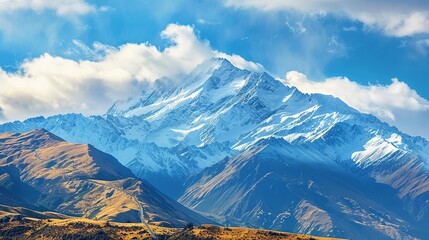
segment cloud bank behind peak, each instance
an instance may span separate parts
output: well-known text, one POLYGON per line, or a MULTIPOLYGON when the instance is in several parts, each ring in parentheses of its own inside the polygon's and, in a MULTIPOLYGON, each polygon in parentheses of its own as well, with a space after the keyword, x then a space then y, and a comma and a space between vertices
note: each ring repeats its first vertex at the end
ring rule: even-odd
POLYGON ((193 27, 185 25, 170 24, 161 33, 162 37, 171 44, 162 50, 148 43, 134 44, 129 43, 117 47, 107 46, 94 42, 93 51, 78 41, 79 48, 99 55, 92 60, 75 60, 51 55, 46 53, 36 58, 28 59, 21 64, 17 72, 6 72, 0 68, 0 106, 2 110, 3 120, 20 120, 30 117, 42 115, 46 116, 63 113, 76 112, 88 115, 104 113, 113 102, 140 93, 142 84, 148 81, 152 81, 164 76, 173 76, 180 73, 187 73, 204 61, 216 57, 222 57, 229 60, 238 67, 256 71, 263 71, 262 65, 247 61, 238 55, 230 55, 212 49, 208 41, 199 39, 196 35, 193 27))
POLYGON ((345 77, 335 77, 326 79, 322 81, 313 81, 309 79, 302 73, 295 71, 291 71, 286 74, 284 82, 288 85, 292 85, 296 87, 301 91, 305 93, 319 93, 328 95, 332 95, 339 98, 350 106, 362 112, 372 114, 405 132, 412 135, 422 136, 429 140, 429 129, 423 127, 429 119, 429 101, 419 96, 417 92, 409 87, 407 84, 393 77, 391 84, 385 85, 363 85, 353 81, 345 77))

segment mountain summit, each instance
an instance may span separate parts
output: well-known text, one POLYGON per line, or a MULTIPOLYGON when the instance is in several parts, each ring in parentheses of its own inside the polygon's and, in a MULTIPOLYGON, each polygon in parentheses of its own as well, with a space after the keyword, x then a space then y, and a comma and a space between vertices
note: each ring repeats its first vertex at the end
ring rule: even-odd
POLYGON ((0 131, 26 131, 36 128, 45 128, 68 141, 90 144, 116 157, 136 175, 148 180, 165 193, 174 198, 180 197, 180 201, 187 206, 214 216, 246 225, 284 230, 295 229, 302 232, 343 237, 358 237, 365 233, 387 238, 406 238, 429 236, 425 229, 420 226, 429 220, 427 205, 429 198, 428 177, 429 143, 423 138, 409 136, 370 115, 359 112, 335 97, 318 94, 304 94, 294 87, 288 86, 266 73, 257 73, 237 68, 225 59, 213 59, 200 65, 188 75, 179 76, 175 79, 163 78, 147 85, 140 96, 117 102, 102 116, 85 117, 77 114, 59 115, 47 118, 40 117, 1 125, 0 131))

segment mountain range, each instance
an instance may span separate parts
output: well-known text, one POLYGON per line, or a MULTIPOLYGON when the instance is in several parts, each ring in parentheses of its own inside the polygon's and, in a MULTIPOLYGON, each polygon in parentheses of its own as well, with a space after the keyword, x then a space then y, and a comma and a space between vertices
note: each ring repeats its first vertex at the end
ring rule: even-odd
POLYGON ((57 212, 71 216, 75 216, 101 220, 108 220, 120 222, 140 222, 139 204, 143 205, 145 218, 152 223, 167 226, 185 226, 188 222, 203 223, 210 222, 160 193, 149 184, 135 177, 130 170, 123 166, 112 156, 102 152, 88 144, 72 144, 67 142, 43 129, 39 129, 24 133, 8 133, 0 134, 0 204, 15 207, 26 207, 32 209, 57 212))
MULTIPOLYGON (((259 73, 237 68, 225 59, 213 59, 200 65, 190 73, 171 78, 162 78, 154 82, 148 82, 142 91, 141 95, 118 101, 103 115, 86 117, 79 114, 71 114, 32 118, 22 122, 18 121, 0 125, 0 132, 24 132, 43 128, 70 142, 86 144, 111 154, 132 171, 127 173, 126 169, 117 164, 108 168, 123 169, 116 173, 123 177, 132 177, 145 179, 161 191, 184 205, 226 225, 240 225, 321 235, 359 239, 370 236, 374 239, 400 239, 429 238, 425 225, 429 220, 429 182, 428 178, 429 144, 424 138, 410 136, 368 114, 362 113, 348 106, 338 98, 319 94, 305 94, 266 73, 259 73)), ((97 173, 101 181, 105 177, 116 178, 107 173, 97 173)), ((35 156, 44 159, 42 152, 35 156)))

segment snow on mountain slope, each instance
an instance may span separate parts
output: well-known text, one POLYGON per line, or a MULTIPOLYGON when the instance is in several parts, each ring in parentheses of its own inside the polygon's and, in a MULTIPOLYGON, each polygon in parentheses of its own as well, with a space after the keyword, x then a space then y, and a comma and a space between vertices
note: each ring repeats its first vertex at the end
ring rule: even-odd
POLYGON ((38 128, 44 128, 70 142, 89 143, 102 151, 110 153, 139 177, 145 178, 163 192, 174 198, 180 197, 184 190, 182 184, 190 175, 185 193, 180 199, 187 206, 227 218, 238 219, 252 226, 288 230, 292 229, 315 234, 319 233, 342 236, 349 230, 355 233, 352 237, 361 236, 357 230, 363 225, 366 233, 383 238, 407 238, 414 235, 408 231, 411 224, 417 227, 429 220, 429 143, 423 138, 408 136, 371 115, 361 113, 351 108, 337 98, 319 94, 303 94, 295 88, 283 84, 266 73, 259 73, 238 69, 225 59, 213 59, 202 64, 189 74, 170 78, 162 78, 145 86, 140 96, 116 102, 105 115, 87 117, 77 114, 58 115, 47 118, 42 117, 0 125, 0 132, 23 132, 38 128), (267 188, 272 190, 282 198, 267 198, 267 188), (269 147, 260 148, 260 142, 268 142, 269 147), (340 219, 352 219, 343 224, 340 219), (376 195, 382 191, 387 197, 376 195), (240 171, 245 166, 247 171, 240 171))
POLYGON ((39 129, 24 133, 4 133, 0 135, 0 204, 9 204, 13 206, 25 206, 33 209, 48 210, 70 215, 103 220, 118 221, 122 222, 129 221, 140 222, 139 215, 139 202, 145 206, 144 214, 148 221, 163 225, 180 227, 185 225, 189 222, 202 223, 208 223, 209 221, 160 193, 152 186, 144 181, 137 179, 130 170, 120 164, 114 157, 99 150, 88 144, 71 144, 43 129, 39 129))
MULTIPOLYGON (((47 118, 35 118, 20 122, 7 123, 0 126, 0 131, 26 131, 36 128, 45 128, 70 142, 89 143, 102 150, 110 153, 139 176, 147 179, 171 196, 176 197, 185 178, 217 162, 224 157, 235 155, 247 149, 260 140, 273 137, 283 139, 296 145, 311 142, 322 152, 330 156, 328 161, 335 165, 337 160, 355 159, 358 154, 371 139, 378 137, 387 141, 394 134, 401 138, 402 143, 395 146, 428 159, 429 153, 427 142, 422 139, 409 137, 372 116, 360 113, 349 107, 337 98, 318 94, 303 94, 293 87, 286 86, 266 73, 256 73, 236 68, 225 59, 213 59, 202 64, 188 75, 179 76, 175 79, 163 78, 147 85, 140 96, 116 102, 104 116, 86 117, 74 114, 60 115, 47 118), (359 127, 354 136, 340 127, 347 125, 359 127), (339 139, 346 134, 347 138, 339 139)), ((362 167, 366 165, 362 162, 371 162, 370 158, 365 157, 355 161, 362 167)), ((387 148, 382 150, 381 155, 388 154, 387 148)))
POLYGON ((293 145, 280 138, 268 138, 260 141, 242 153, 232 158, 227 158, 195 175, 187 180, 187 189, 185 193, 178 201, 194 210, 241 220, 243 225, 250 226, 257 226, 270 229, 289 230, 326 236, 356 239, 410 239, 428 237, 429 233, 424 226, 427 221, 419 221, 403 207, 404 203, 396 196, 396 192, 384 184, 378 183, 366 175, 360 174, 357 168, 343 168, 339 165, 326 164, 330 159, 309 143, 297 145, 293 145))
MULTIPOLYGON (((132 169, 138 176, 143 177, 152 182, 162 190, 163 184, 168 185, 178 180, 183 179, 194 171, 199 168, 195 160, 190 162, 189 158, 195 155, 201 158, 207 158, 200 150, 194 149, 186 154, 185 150, 180 154, 174 149, 160 147, 153 143, 149 143, 143 142, 148 131, 148 124, 140 118, 136 117, 127 118, 106 116, 102 117, 98 116, 86 117, 76 114, 69 114, 65 115, 58 115, 47 118, 40 117, 27 120, 23 122, 16 122, 5 124, 0 127, 2 132, 9 132, 13 131, 20 132, 31 131, 32 129, 41 128, 47 129, 55 134, 60 136, 67 141, 77 143, 90 143, 96 147, 115 156, 123 165, 129 165, 136 161, 140 163, 144 159, 144 168, 139 164, 132 169), (166 183, 159 181, 160 176, 166 183)), ((217 150, 215 146, 213 150, 206 148, 216 156, 217 150)))

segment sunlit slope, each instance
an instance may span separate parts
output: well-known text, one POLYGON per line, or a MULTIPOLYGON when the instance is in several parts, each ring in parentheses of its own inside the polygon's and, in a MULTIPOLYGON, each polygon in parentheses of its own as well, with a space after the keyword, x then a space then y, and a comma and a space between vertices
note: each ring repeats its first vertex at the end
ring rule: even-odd
POLYGON ((20 134, 8 133, 0 134, 0 170, 2 170, 0 177, 0 203, 15 206, 23 206, 45 210, 57 211, 65 214, 90 218, 127 222, 125 221, 140 222, 139 208, 134 196, 144 205, 145 217, 151 222, 169 226, 182 226, 188 222, 203 223, 205 219, 164 196, 148 184, 138 179, 126 168, 110 155, 106 154, 87 144, 71 144, 42 129, 20 134))
MULTIPOLYGON (((18 222, 4 223, 0 223, 0 236, 9 237, 15 239, 56 239, 60 238, 77 239, 121 239, 125 240, 136 239, 151 239, 150 235, 143 224, 114 223, 103 221, 95 221, 84 219, 76 219, 58 220, 50 219, 50 220, 18 222)), ((272 231, 243 228, 228 228, 209 225, 202 225, 204 226, 195 227, 191 229, 175 228, 168 228, 156 226, 151 227, 159 239, 191 239, 198 240, 217 239, 221 240, 240 239, 258 239, 262 240, 269 239, 300 240, 329 240, 334 238, 322 238, 306 235, 272 231)))

